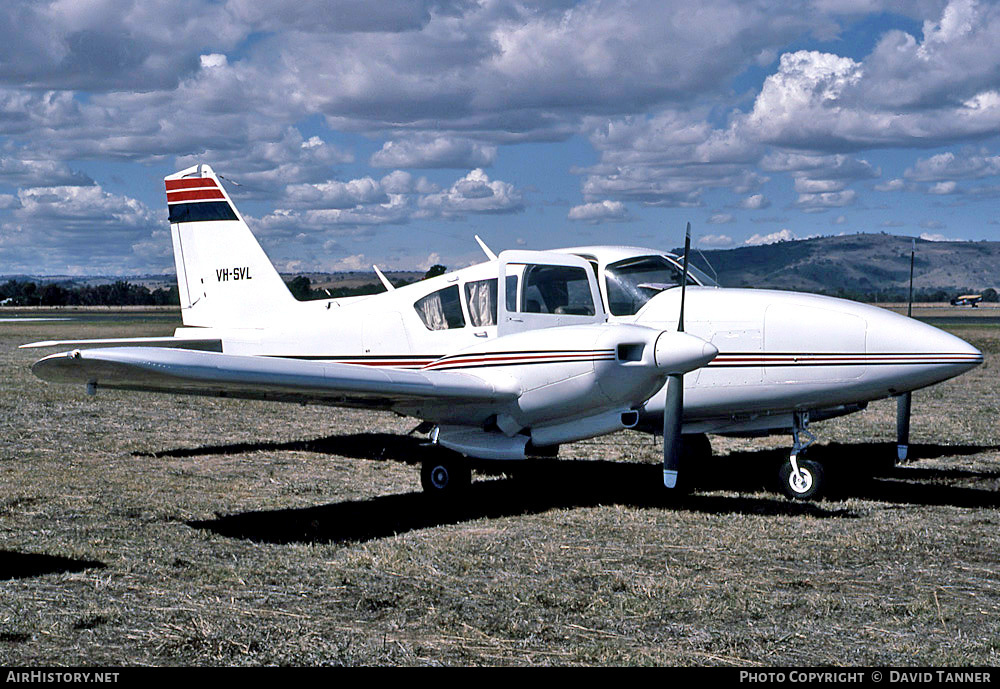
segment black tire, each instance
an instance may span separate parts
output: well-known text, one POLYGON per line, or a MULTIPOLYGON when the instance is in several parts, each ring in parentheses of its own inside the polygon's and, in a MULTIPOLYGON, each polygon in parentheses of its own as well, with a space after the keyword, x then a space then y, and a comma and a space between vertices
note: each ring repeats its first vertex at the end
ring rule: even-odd
POLYGON ((709 471, 710 463, 713 454, 711 444, 706 434, 683 434, 681 438, 680 455, 678 469, 677 483, 670 491, 675 494, 683 494, 690 493, 703 476, 709 471))
POLYGON ((560 445, 535 446, 529 442, 529 443, 526 449, 526 454, 532 457, 557 458, 558 456, 560 445))
POLYGON ((821 493, 824 487, 824 474, 822 465, 815 461, 799 458, 797 462, 801 476, 797 478, 793 474, 791 463, 787 461, 780 466, 779 476, 783 493, 791 499, 808 500, 817 498, 821 493))
POLYGON ((702 433, 700 434, 686 434, 681 436, 682 464, 687 467, 711 460, 713 453, 712 446, 707 434, 702 433))
POLYGON ((437 457, 423 461, 421 468, 421 484, 425 493, 429 495, 444 498, 450 498, 464 493, 471 484, 471 471, 467 461, 460 457, 437 457))

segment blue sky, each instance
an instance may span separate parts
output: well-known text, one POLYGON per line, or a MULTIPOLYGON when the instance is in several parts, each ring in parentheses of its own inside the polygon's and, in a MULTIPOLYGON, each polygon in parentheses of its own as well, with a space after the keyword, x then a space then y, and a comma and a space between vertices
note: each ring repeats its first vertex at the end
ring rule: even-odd
POLYGON ((232 183, 227 188, 281 271, 425 268, 436 262, 456 268, 482 259, 471 235, 478 233, 494 250, 604 243, 676 247, 689 220, 698 247, 720 248, 829 234, 879 232, 946 240, 1000 240, 1000 5, 980 0, 820 0, 792 3, 733 0, 664 1, 466 0, 5 0, 0 12, 0 190, 0 274, 130 274, 173 271, 162 177, 196 162, 207 162, 232 183))

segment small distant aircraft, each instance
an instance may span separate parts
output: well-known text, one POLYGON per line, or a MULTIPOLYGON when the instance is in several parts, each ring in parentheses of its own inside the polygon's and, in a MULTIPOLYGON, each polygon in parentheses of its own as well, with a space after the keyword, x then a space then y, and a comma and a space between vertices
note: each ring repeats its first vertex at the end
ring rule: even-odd
POLYGON ((780 473, 784 492, 794 498, 816 497, 823 483, 823 467, 799 456, 813 440, 808 422, 862 410, 869 400, 898 395, 956 376, 983 362, 981 353, 960 339, 925 324, 878 308, 834 298, 788 292, 722 288, 674 254, 632 247, 581 247, 552 251, 504 251, 497 255, 479 241, 489 261, 396 289, 375 269, 387 290, 379 295, 300 302, 292 297, 211 168, 202 163, 165 178, 183 324, 171 337, 38 342, 24 347, 65 346, 73 350, 43 358, 33 365, 34 374, 47 381, 85 384, 91 394, 102 388, 287 401, 384 410, 419 419, 431 443, 449 449, 422 463, 421 482, 426 492, 445 496, 459 492, 471 481, 469 457, 484 460, 520 460, 551 453, 558 445, 631 427, 663 435, 664 486, 675 489, 688 461, 712 462, 707 433, 744 434, 791 432, 794 446, 780 473))
POLYGON ((969 294, 965 295, 961 295, 954 298, 950 301, 951 305, 962 306, 969 306, 974 308, 978 307, 979 302, 983 299, 982 294, 969 294))

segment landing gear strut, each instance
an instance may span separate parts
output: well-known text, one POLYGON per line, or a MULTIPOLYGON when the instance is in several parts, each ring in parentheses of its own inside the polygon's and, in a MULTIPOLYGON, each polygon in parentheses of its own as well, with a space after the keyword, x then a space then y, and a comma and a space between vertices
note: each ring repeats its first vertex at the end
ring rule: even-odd
POLYGON ((802 458, 802 454, 817 438, 807 429, 808 421, 808 412, 794 413, 792 431, 793 445, 788 462, 783 463, 778 471, 782 490, 788 498, 808 500, 818 497, 824 486, 824 474, 822 465, 818 462, 802 458), (806 442, 802 442, 801 436, 807 436, 806 442))

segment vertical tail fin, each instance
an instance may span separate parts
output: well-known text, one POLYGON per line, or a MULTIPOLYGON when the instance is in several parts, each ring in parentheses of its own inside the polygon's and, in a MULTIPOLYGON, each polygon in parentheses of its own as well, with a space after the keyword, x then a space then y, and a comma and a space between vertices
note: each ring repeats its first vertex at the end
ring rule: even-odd
POLYGON ((165 183, 183 321, 186 326, 258 328, 283 318, 295 300, 237 210, 210 166, 201 164, 165 177, 165 183))

